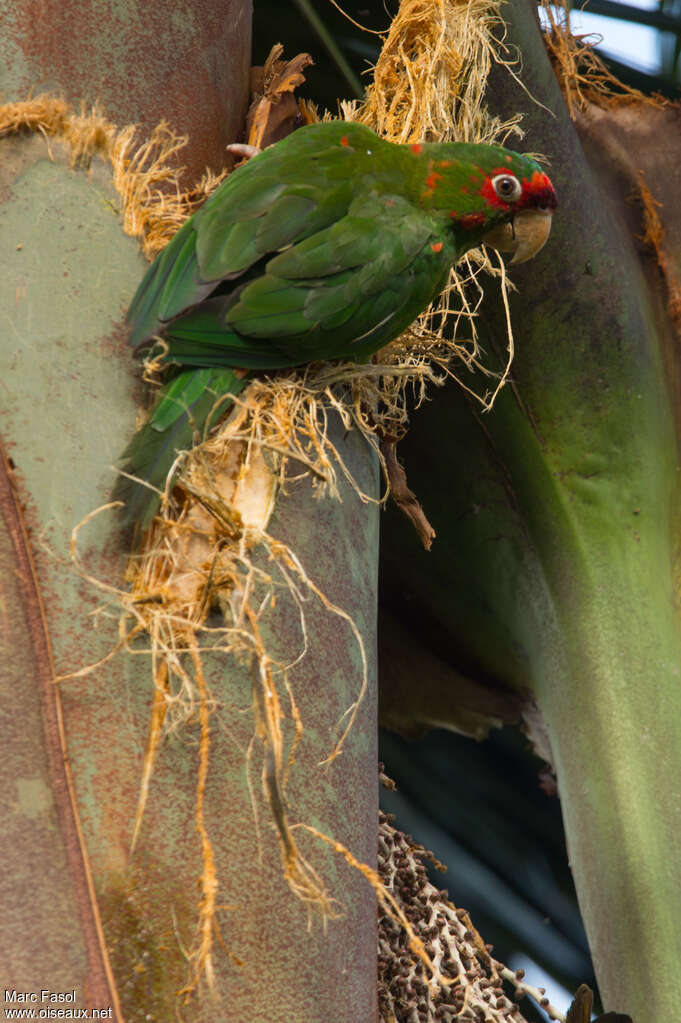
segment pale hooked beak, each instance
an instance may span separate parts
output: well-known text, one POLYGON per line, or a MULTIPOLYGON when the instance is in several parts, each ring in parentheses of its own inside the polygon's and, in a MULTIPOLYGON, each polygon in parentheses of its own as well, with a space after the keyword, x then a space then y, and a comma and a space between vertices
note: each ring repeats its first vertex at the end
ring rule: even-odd
POLYGON ((514 254, 509 263, 515 264, 527 261, 539 252, 549 237, 552 221, 552 211, 547 209, 535 209, 519 211, 511 221, 491 229, 483 238, 484 243, 502 252, 510 252, 514 254))

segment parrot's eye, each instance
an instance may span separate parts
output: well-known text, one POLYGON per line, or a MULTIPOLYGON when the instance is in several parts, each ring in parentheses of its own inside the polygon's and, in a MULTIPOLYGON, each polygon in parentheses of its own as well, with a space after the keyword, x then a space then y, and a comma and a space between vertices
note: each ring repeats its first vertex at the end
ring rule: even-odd
POLYGON ((522 194, 522 188, 520 183, 515 176, 508 174, 499 174, 492 178, 491 184, 498 197, 505 201, 509 202, 518 200, 522 194))

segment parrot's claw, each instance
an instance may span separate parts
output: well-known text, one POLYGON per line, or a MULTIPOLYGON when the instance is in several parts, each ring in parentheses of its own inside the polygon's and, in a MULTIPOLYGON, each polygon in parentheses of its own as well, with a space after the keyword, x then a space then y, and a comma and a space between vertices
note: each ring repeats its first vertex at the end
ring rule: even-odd
POLYGON ((226 151, 238 157, 249 159, 259 154, 262 150, 256 146, 242 143, 233 143, 226 146, 226 151))

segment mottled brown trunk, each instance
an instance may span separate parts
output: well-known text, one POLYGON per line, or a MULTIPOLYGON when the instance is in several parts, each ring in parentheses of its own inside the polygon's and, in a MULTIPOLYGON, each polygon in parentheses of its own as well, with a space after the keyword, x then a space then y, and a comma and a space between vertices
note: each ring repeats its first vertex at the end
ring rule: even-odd
POLYGON ((145 138, 160 121, 167 120, 174 129, 189 136, 192 145, 181 155, 188 185, 198 178, 207 166, 217 171, 225 165, 225 145, 241 140, 247 107, 251 48, 251 0, 197 0, 193 3, 128 0, 113 5, 99 0, 69 3, 58 0, 1 0, 0 5, 0 94, 4 101, 21 99, 46 91, 61 95, 71 102, 101 103, 108 117, 119 125, 138 122, 145 138))

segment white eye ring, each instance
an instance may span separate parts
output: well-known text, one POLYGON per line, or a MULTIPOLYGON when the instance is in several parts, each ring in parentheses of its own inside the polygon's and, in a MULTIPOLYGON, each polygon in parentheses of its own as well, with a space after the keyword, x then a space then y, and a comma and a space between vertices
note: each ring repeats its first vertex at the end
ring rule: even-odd
POLYGON ((516 177, 509 173, 503 173, 495 176, 491 179, 492 187, 499 198, 507 202, 515 202, 522 196, 522 186, 516 177))

